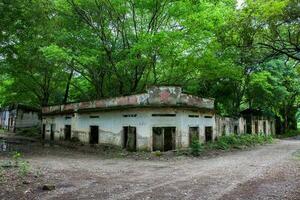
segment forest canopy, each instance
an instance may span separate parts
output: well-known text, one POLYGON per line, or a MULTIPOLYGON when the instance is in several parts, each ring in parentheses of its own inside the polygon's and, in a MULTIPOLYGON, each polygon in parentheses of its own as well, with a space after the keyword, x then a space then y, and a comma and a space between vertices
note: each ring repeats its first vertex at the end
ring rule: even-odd
POLYGON ((295 128, 295 118, 299 104, 300 86, 300 0, 247 0, 243 1, 229 0, 0 0, 0 107, 15 103, 20 103, 40 107, 48 105, 91 100, 142 92, 150 85, 181 85, 184 91, 203 97, 215 97, 216 111, 221 115, 237 115, 242 110, 249 108, 261 110, 278 118, 286 128, 295 128))

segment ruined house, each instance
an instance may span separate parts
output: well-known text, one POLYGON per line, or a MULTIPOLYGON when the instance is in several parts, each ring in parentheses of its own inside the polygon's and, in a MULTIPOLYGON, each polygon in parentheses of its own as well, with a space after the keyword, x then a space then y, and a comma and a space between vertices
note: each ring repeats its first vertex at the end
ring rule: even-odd
MULTIPOLYGON (((47 140, 70 140, 74 138, 84 143, 95 144, 108 144, 120 146, 128 150, 136 151, 134 150, 166 151, 189 147, 193 138, 203 142, 213 141, 217 136, 232 134, 232 133, 241 134, 246 133, 248 120, 242 117, 236 118, 224 118, 215 115, 214 108, 214 99, 202 98, 196 96, 183 93, 181 88, 176 86, 156 86, 150 88, 144 93, 135 95, 118 97, 87 102, 74 103, 63 105, 49 106, 42 109, 43 116, 42 127, 43 138, 47 140)), ((257 118, 252 117, 254 125, 257 118)), ((268 133, 272 132, 268 128, 268 133)))
POLYGON ((96 144, 111 144, 121 146, 129 150, 155 150, 166 151, 189 146, 193 137, 197 138, 201 141, 210 141, 215 139, 214 99, 206 99, 183 93, 181 87, 172 87, 152 87, 148 89, 146 93, 87 102, 74 103, 65 105, 52 106, 43 108, 43 131, 45 139, 54 140, 69 140, 72 138, 76 138, 85 143, 96 144))
POLYGON ((258 133, 271 134, 271 133, 275 134, 275 118, 262 112, 261 110, 251 109, 247 109, 241 112, 241 114, 244 120, 244 132, 250 134, 260 134, 258 133))
POLYGON ((268 135, 271 134, 275 134, 275 118, 266 114, 259 110, 251 109, 247 109, 243 111, 242 111, 238 117, 224 117, 216 116, 216 127, 217 137, 222 136, 233 134, 239 135, 242 134, 264 134, 268 135))
POLYGON ((20 131, 34 127, 39 128, 40 124, 41 121, 39 116, 40 114, 40 110, 36 109, 36 108, 24 105, 18 104, 14 104, 1 109, 0 112, 0 127, 9 131, 14 132, 21 130, 20 131))

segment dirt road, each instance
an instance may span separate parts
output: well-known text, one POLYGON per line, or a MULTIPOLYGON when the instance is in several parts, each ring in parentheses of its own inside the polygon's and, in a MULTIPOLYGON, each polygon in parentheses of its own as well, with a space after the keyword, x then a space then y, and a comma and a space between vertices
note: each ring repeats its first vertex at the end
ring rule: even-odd
MULTIPOLYGON (((25 159, 29 161, 34 170, 38 170, 44 175, 44 179, 56 185, 56 189, 52 191, 41 191, 34 188, 29 196, 24 195, 24 198, 49 199, 300 199, 300 140, 280 140, 274 144, 258 147, 253 150, 232 152, 218 157, 204 159, 183 157, 164 161, 124 159, 105 159, 92 155, 70 152, 64 152, 47 150, 47 155, 44 151, 34 154, 25 155, 25 159)), ((1 198, 8 199, 11 197, 7 194, 1 198)))

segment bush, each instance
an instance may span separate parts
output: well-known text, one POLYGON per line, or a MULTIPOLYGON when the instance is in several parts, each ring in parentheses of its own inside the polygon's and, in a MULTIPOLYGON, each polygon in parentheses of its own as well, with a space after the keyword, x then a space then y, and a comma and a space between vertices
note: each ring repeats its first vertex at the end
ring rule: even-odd
POLYGON ((158 157, 162 156, 162 155, 161 151, 155 151, 154 154, 157 158, 158 157))
POLYGON ((21 177, 22 175, 22 177, 27 175, 29 173, 30 169, 30 167, 28 163, 24 161, 20 162, 20 163, 18 172, 21 177))
POLYGON ((218 140, 213 143, 209 144, 207 144, 208 146, 208 148, 220 149, 225 150, 235 148, 240 148, 254 146, 258 144, 272 143, 273 141, 273 139, 271 135, 257 134, 259 135, 240 135, 240 136, 232 134, 233 135, 226 136, 222 136, 218 138, 218 140))
POLYGON ((298 130, 289 130, 287 131, 283 134, 276 135, 276 137, 282 139, 283 138, 294 137, 300 135, 300 131, 298 130))
POLYGON ((194 156, 198 156, 203 149, 203 145, 201 143, 200 145, 199 139, 195 137, 196 138, 192 138, 192 141, 190 146, 191 148, 191 154, 194 156))
POLYGON ((20 161, 21 155, 21 153, 20 153, 16 151, 16 152, 13 153, 13 159, 15 163, 16 166, 18 166, 20 161))

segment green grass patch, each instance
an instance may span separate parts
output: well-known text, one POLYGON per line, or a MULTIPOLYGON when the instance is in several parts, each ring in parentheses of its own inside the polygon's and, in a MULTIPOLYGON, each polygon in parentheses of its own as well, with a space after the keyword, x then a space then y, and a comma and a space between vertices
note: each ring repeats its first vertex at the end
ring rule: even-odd
POLYGON ((279 134, 275 136, 280 139, 292 137, 299 136, 300 134, 300 130, 289 130, 287 131, 283 134, 279 134))
POLYGON ((271 135, 259 134, 253 134, 237 135, 231 134, 233 135, 226 136, 222 136, 216 139, 217 140, 213 142, 203 143, 195 142, 193 141, 190 148, 190 154, 194 156, 197 156, 204 152, 210 151, 213 150, 223 150, 240 149, 244 149, 250 147, 271 143, 273 142, 273 138, 271 135))

